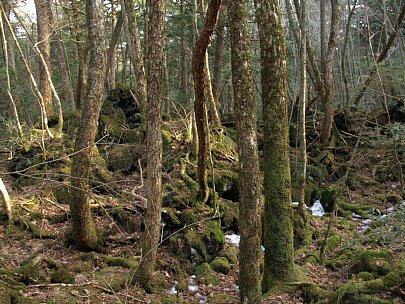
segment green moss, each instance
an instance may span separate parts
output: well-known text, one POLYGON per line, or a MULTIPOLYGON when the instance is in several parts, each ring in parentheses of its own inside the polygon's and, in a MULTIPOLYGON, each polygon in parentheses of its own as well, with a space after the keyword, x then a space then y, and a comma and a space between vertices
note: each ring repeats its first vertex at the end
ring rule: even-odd
POLYGON ((223 257, 226 258, 231 265, 236 265, 238 261, 238 250, 236 247, 232 246, 225 248, 219 252, 219 257, 223 257))
POLYGON ((239 203, 235 202, 229 200, 221 199, 219 201, 219 206, 221 218, 221 222, 224 227, 228 229, 234 229, 238 227, 239 217, 239 203))
POLYGON ((198 217, 193 209, 186 209, 184 210, 183 210, 180 216, 181 224, 184 225, 189 225, 198 222, 198 217))
POLYGON ((386 288, 391 288, 400 284, 404 284, 405 273, 403 273, 394 270, 385 275, 386 276, 381 277, 382 281, 383 281, 386 288))
POLYGON ((326 248, 325 248, 327 252, 333 252, 340 244, 341 240, 341 236, 337 234, 333 235, 329 236, 326 243, 326 248))
POLYGON ((114 171, 130 171, 134 164, 136 160, 133 159, 134 151, 134 146, 130 145, 114 145, 111 150, 106 153, 104 157, 108 166, 109 170, 114 171))
POLYGON ((357 278, 358 278, 364 281, 369 281, 373 279, 374 279, 374 275, 372 273, 365 271, 358 273, 357 278))
POLYGON ((162 137, 163 151, 170 151, 171 149, 171 145, 174 139, 170 131, 163 129, 162 130, 162 137))
POLYGON ((40 267, 32 265, 31 263, 26 263, 28 264, 23 265, 15 270, 15 272, 18 276, 18 281, 19 281, 27 285, 34 284, 38 284, 45 283, 46 281, 46 277, 44 272, 40 267))
POLYGON ((359 215, 363 218, 368 218, 370 217, 368 213, 365 211, 369 210, 369 207, 361 206, 358 204, 348 203, 340 202, 339 205, 341 209, 348 211, 352 213, 355 213, 359 215))
POLYGON ((122 206, 118 206, 120 207, 113 208, 111 211, 111 215, 114 220, 123 226, 124 230, 130 233, 132 233, 138 230, 138 228, 133 222, 130 218, 127 213, 122 206))
POLYGON ((385 250, 369 250, 362 252, 354 258, 353 265, 350 270, 354 273, 358 273, 363 271, 367 271, 374 274, 383 275, 387 274, 391 270, 392 266, 390 264, 392 258, 390 253, 385 250))
POLYGON ((207 262, 204 263, 196 267, 195 271, 195 275, 199 278, 204 280, 205 284, 210 285, 208 284, 217 285, 219 282, 219 280, 215 272, 207 262))
POLYGON ((207 246, 207 250, 209 254, 213 254, 221 250, 225 242, 225 238, 220 223, 216 220, 213 220, 206 222, 206 226, 205 228, 204 235, 207 246))
POLYGON ((214 271, 219 272, 226 274, 228 274, 232 268, 231 265, 228 260, 224 257, 218 257, 214 259, 210 264, 211 267, 214 271))
POLYGON ((236 303, 236 298, 234 295, 230 294, 212 294, 209 298, 207 303, 214 304, 225 304, 236 303))
MULTIPOLYGON (((168 219, 172 225, 173 225, 177 226, 181 224, 181 222, 177 215, 177 210, 173 208, 166 207, 162 209, 162 213, 166 214, 168 219)), ((165 220, 166 222, 166 219, 165 220)))
POLYGON ((145 138, 144 133, 142 130, 138 129, 129 129, 128 131, 127 129, 123 136, 126 142, 132 144, 141 144, 144 142, 145 138))
POLYGON ((75 282, 75 278, 70 272, 65 265, 60 265, 55 271, 51 273, 50 277, 51 279, 51 283, 61 283, 70 284, 75 282))
POLYGON ((114 257, 106 255, 100 255, 101 258, 110 266, 119 266, 131 269, 134 269, 138 267, 139 262, 138 260, 134 258, 114 257))
POLYGON ((401 196, 393 193, 389 193, 389 195, 388 193, 386 199, 389 203, 393 203, 394 204, 402 202, 402 200, 403 200, 401 196))
POLYGON ((183 292, 188 290, 188 286, 189 286, 187 279, 188 278, 179 278, 178 281, 177 288, 178 292, 183 292))
POLYGON ((201 235, 199 235, 195 230, 189 229, 185 234, 185 238, 187 246, 188 247, 187 254, 192 253, 194 249, 198 255, 199 254, 200 255, 202 260, 204 261, 208 260, 208 254, 204 243, 201 235))

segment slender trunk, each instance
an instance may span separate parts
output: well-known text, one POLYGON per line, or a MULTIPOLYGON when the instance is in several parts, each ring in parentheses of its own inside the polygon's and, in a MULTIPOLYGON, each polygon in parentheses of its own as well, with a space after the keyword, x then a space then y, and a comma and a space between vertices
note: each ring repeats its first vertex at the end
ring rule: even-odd
POLYGON ((2 199, 4 206, 4 210, 10 224, 12 224, 13 219, 12 212, 12 205, 11 200, 6 187, 5 186, 2 179, 0 177, 0 191, 2 199))
POLYGON ((43 97, 43 101, 48 115, 53 114, 52 91, 48 79, 45 64, 50 72, 51 72, 50 47, 49 14, 48 8, 45 0, 34 0, 35 2, 37 18, 38 45, 41 52, 44 58, 44 61, 41 60, 39 64, 40 68, 39 83, 39 89, 43 97))
POLYGON ((330 22, 331 24, 327 50, 324 61, 322 61, 324 68, 323 80, 324 88, 323 102, 324 108, 324 116, 323 125, 320 137, 321 142, 325 143, 328 142, 330 137, 333 123, 333 116, 334 114, 333 105, 335 90, 333 71, 334 63, 336 55, 338 32, 339 34, 339 28, 338 28, 341 15, 341 10, 339 0, 331 0, 331 9, 332 13, 330 22))
POLYGON ((239 226, 241 239, 240 239, 239 269, 240 304, 256 304, 261 303, 260 270, 261 249, 260 200, 261 192, 258 155, 256 131, 256 107, 254 95, 253 69, 248 32, 248 15, 247 2, 242 0, 235 0, 228 3, 228 11, 230 27, 232 64, 232 78, 236 117, 236 124, 238 136, 238 142, 240 189, 240 198, 239 202, 240 218, 239 226))
POLYGON ((149 2, 148 23, 148 47, 147 58, 148 65, 147 82, 148 120, 147 143, 148 152, 147 165, 148 191, 147 201, 148 201, 145 219, 146 228, 142 246, 143 258, 137 272, 136 277, 141 285, 145 286, 148 291, 151 287, 149 283, 155 269, 157 252, 157 248, 159 243, 161 214, 161 207, 162 145, 162 135, 161 131, 162 121, 162 110, 164 86, 163 80, 164 76, 164 55, 165 33, 165 0, 156 0, 149 2))
POLYGON ((147 87, 142 50, 136 17, 136 14, 134 8, 134 0, 123 0, 122 6, 124 10, 124 16, 127 15, 124 21, 124 25, 127 33, 129 48, 129 53, 134 71, 136 76, 136 80, 137 88, 136 93, 137 101, 142 112, 146 113, 147 99, 147 87))
POLYGON ((106 80, 106 85, 107 91, 109 91, 115 87, 115 63, 116 49, 120 36, 123 23, 123 18, 121 10, 120 12, 118 12, 110 43, 107 55, 107 67, 106 71, 107 75, 106 80))
POLYGON ((94 141, 97 130, 99 115, 101 108, 105 80, 106 58, 105 41, 103 23, 102 0, 86 0, 86 10, 90 56, 88 86, 85 101, 81 108, 80 124, 78 130, 75 143, 75 152, 72 164, 72 178, 71 182, 74 189, 71 204, 71 213, 72 235, 74 242, 80 249, 87 250, 91 250, 96 249, 99 245, 95 226, 91 214, 89 198, 88 199, 90 164, 93 152, 98 148, 94 146, 94 141))
POLYGON ((58 64, 59 70, 62 80, 62 88, 63 96, 69 110, 74 110, 75 108, 74 96, 71 83, 70 75, 64 49, 62 42, 62 38, 60 30, 57 25, 52 11, 51 0, 46 0, 47 12, 48 10, 49 23, 52 29, 53 35, 55 37, 54 41, 56 48, 56 53, 58 64))
POLYGON ((224 7, 220 11, 219 19, 219 23, 216 34, 215 56, 214 63, 214 69, 213 80, 212 84, 214 99, 219 113, 220 111, 220 101, 219 103, 220 95, 221 80, 222 70, 222 64, 224 37, 224 26, 223 21, 224 17, 221 18, 222 15, 224 15, 224 7))
POLYGON ((208 85, 207 78, 208 78, 206 66, 206 54, 217 20, 219 8, 221 4, 221 0, 212 0, 209 4, 206 15, 204 26, 199 36, 196 41, 192 61, 195 96, 195 103, 194 108, 196 119, 199 145, 198 154, 198 170, 199 190, 202 201, 206 202, 208 198, 208 188, 206 172, 207 160, 208 157, 209 133, 206 104, 206 86, 208 85))

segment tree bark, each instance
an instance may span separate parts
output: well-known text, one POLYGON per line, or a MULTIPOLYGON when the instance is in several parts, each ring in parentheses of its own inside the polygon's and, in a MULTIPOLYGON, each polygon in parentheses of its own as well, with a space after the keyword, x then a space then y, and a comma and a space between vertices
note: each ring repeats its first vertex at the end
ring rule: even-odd
POLYGON ((206 58, 206 54, 209 43, 217 21, 219 8, 221 4, 221 0, 212 0, 209 4, 206 15, 204 26, 196 41, 194 49, 192 62, 193 68, 193 73, 195 96, 195 102, 194 107, 198 136, 198 171, 199 191, 203 202, 207 202, 209 194, 206 173, 209 139, 209 132, 206 103, 206 89, 208 84, 207 80, 206 58))
POLYGON ((45 66, 46 65, 50 73, 51 71, 50 48, 50 39, 49 13, 48 8, 46 2, 48 0, 34 0, 36 9, 37 19, 38 46, 41 53, 44 58, 44 63, 41 59, 39 65, 40 66, 39 85, 39 89, 42 95, 46 111, 48 115, 53 114, 52 93, 51 88, 49 83, 45 66))
POLYGON ((148 123, 147 138, 148 157, 147 160, 147 177, 148 193, 147 197, 148 201, 145 219, 145 233, 142 245, 143 258, 137 271, 136 279, 148 290, 150 289, 150 280, 155 269, 158 243, 159 245, 161 213, 161 208, 162 144, 162 135, 161 131, 162 121, 162 110, 164 87, 164 65, 165 23, 165 0, 156 0, 149 2, 148 23, 148 48, 147 57, 148 67, 147 72, 148 123))
POLYGON ((52 10, 52 0, 46 0, 46 4, 48 13, 49 21, 53 36, 55 37, 54 41, 56 48, 56 55, 58 63, 59 70, 62 80, 62 88, 63 96, 69 110, 74 110, 75 108, 74 96, 72 88, 69 70, 66 58, 65 50, 63 46, 62 41, 61 31, 56 23, 52 10))
POLYGON ((116 49, 120 36, 123 23, 123 18, 122 13, 121 11, 117 13, 117 15, 116 20, 111 39, 107 55, 106 76, 106 87, 108 91, 109 91, 115 87, 115 63, 116 49))
POLYGON ((146 113, 147 99, 147 84, 146 80, 142 50, 136 17, 133 0, 122 0, 122 6, 124 10, 124 16, 126 16, 124 23, 128 38, 129 49, 129 53, 134 71, 135 71, 137 88, 136 93, 137 101, 140 107, 142 113, 146 113))
POLYGON ((290 281, 294 273, 294 260, 292 214, 291 187, 288 136, 288 120, 287 109, 288 103, 287 94, 286 61, 285 39, 281 19, 281 12, 279 7, 278 0, 255 0, 256 8, 256 15, 260 39, 261 55, 262 96, 264 129, 264 182, 265 204, 264 232, 265 256, 265 261, 262 285, 263 292, 268 292, 275 283, 290 281))
POLYGON ((220 96, 221 78, 222 72, 222 64, 224 37, 224 26, 223 21, 224 17, 220 17, 225 15, 225 9, 223 5, 219 13, 219 24, 217 28, 216 37, 215 53, 214 62, 214 69, 212 85, 213 94, 216 105, 217 111, 220 112, 220 104, 219 100, 220 96))
POLYGON ((82 105, 80 123, 77 134, 75 144, 75 153, 72 164, 72 179, 71 183, 74 190, 71 205, 71 219, 73 240, 78 247, 83 250, 92 250, 98 248, 98 240, 94 223, 91 215, 90 204, 88 200, 90 163, 92 155, 92 149, 97 149, 94 145, 94 141, 97 130, 99 115, 101 108, 105 81, 106 57, 105 40, 103 23, 102 0, 88 0, 86 3, 86 11, 88 31, 88 36, 90 55, 88 87, 84 104, 82 105))
POLYGON ((335 90, 333 71, 334 63, 336 54, 338 33, 339 31, 338 27, 341 15, 341 10, 339 0, 331 0, 331 17, 330 24, 331 24, 327 50, 324 61, 322 61, 323 71, 323 80, 324 88, 323 93, 325 95, 321 96, 324 108, 324 116, 323 125, 320 137, 321 142, 325 143, 328 142, 330 137, 333 123, 333 118, 334 112, 333 105, 335 90))
POLYGON ((230 27, 232 66, 232 78, 236 117, 236 123, 238 138, 240 200, 239 201, 240 218, 239 229, 241 238, 240 243, 239 266, 240 264, 239 278, 240 304, 250 304, 261 303, 260 272, 261 246, 260 203, 261 190, 256 131, 256 107, 254 94, 253 70, 248 31, 248 17, 247 2, 243 0, 235 0, 228 3, 228 11, 230 27))

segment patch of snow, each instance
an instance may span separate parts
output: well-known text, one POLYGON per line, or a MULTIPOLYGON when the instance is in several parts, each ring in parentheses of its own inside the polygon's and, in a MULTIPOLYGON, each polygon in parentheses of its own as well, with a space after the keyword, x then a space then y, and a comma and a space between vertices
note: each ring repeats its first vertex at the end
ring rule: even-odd
POLYGON ((179 282, 175 281, 173 286, 170 288, 168 293, 171 295, 177 295, 178 292, 176 288, 178 283, 179 282))
POLYGON ((311 211, 313 216, 322 217, 325 213, 324 209, 320 201, 321 200, 316 200, 313 205, 309 208, 311 211))
POLYGON ((387 208, 387 213, 390 214, 394 211, 394 207, 389 207, 391 208, 387 208))
POLYGON ((234 234, 230 234, 232 235, 225 235, 225 239, 227 243, 231 244, 237 247, 239 247, 240 239, 240 235, 234 234))
POLYGON ((357 219, 361 219, 362 217, 362 216, 357 214, 353 212, 352 215, 353 218, 357 219))

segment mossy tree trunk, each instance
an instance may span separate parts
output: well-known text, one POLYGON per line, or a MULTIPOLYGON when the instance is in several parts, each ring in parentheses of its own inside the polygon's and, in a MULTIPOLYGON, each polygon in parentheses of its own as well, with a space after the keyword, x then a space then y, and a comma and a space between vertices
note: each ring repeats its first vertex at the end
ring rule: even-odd
POLYGON ((260 273, 261 241, 260 210, 260 198, 261 192, 256 131, 256 112, 252 66, 252 61, 249 42, 248 29, 248 15, 247 2, 243 0, 236 0, 228 2, 228 11, 230 27, 232 66, 232 78, 236 117, 236 124, 238 135, 238 143, 240 187, 240 199, 239 203, 240 217, 239 227, 241 239, 239 260, 240 266, 239 276, 240 296, 240 303, 248 304, 261 303, 260 273))
POLYGON ((39 49, 44 59, 39 61, 39 89, 41 93, 45 107, 46 111, 48 115, 53 113, 52 94, 51 87, 49 82, 45 65, 46 65, 49 72, 51 72, 50 44, 50 37, 49 14, 48 7, 46 3, 47 0, 35 0, 35 4, 37 17, 37 29, 38 37, 37 37, 39 49))
POLYGON ((110 44, 108 50, 107 56, 106 73, 106 87, 108 91, 109 91, 115 88, 116 78, 115 68, 116 62, 116 50, 117 46, 121 33, 123 22, 122 10, 116 13, 114 12, 112 36, 111 37, 110 44))
POLYGON ((101 0, 88 0, 86 3, 86 10, 90 55, 88 87, 85 99, 81 109, 81 116, 75 144, 75 153, 72 164, 72 180, 71 184, 74 189, 72 197, 71 208, 72 234, 75 243, 81 250, 91 250, 98 248, 98 240, 95 226, 91 215, 90 206, 88 199, 89 185, 90 162, 92 157, 91 152, 98 126, 99 113, 101 108, 104 89, 106 61, 105 38, 104 36, 102 2, 101 0))
POLYGON ((257 20, 260 40, 261 56, 262 99, 263 107, 264 133, 264 181, 265 203, 264 231, 265 261, 262 285, 263 292, 267 292, 275 283, 288 281, 294 272, 294 261, 292 215, 291 186, 288 137, 287 96, 285 39, 281 21, 281 12, 279 7, 278 0, 255 0, 257 20))
POLYGON ((164 87, 164 52, 165 30, 165 0, 156 0, 149 2, 148 13, 148 45, 147 60, 148 64, 147 71, 148 126, 147 135, 147 148, 148 152, 147 165, 147 185, 148 189, 147 200, 147 207, 145 221, 146 226, 142 246, 143 257, 135 277, 139 283, 149 289, 149 283, 155 269, 156 259, 160 233, 161 209, 162 143, 162 134, 161 130, 162 122, 162 110, 164 87))
POLYGON ((209 136, 209 130, 207 114, 207 108, 206 97, 207 85, 211 85, 207 80, 208 78, 206 74, 208 70, 206 67, 206 53, 217 21, 219 9, 221 4, 221 0, 212 0, 209 4, 207 11, 203 28, 195 43, 192 62, 195 96, 195 102, 194 107, 198 137, 198 171, 199 191, 203 202, 207 201, 209 194, 206 172, 208 154, 209 136))

